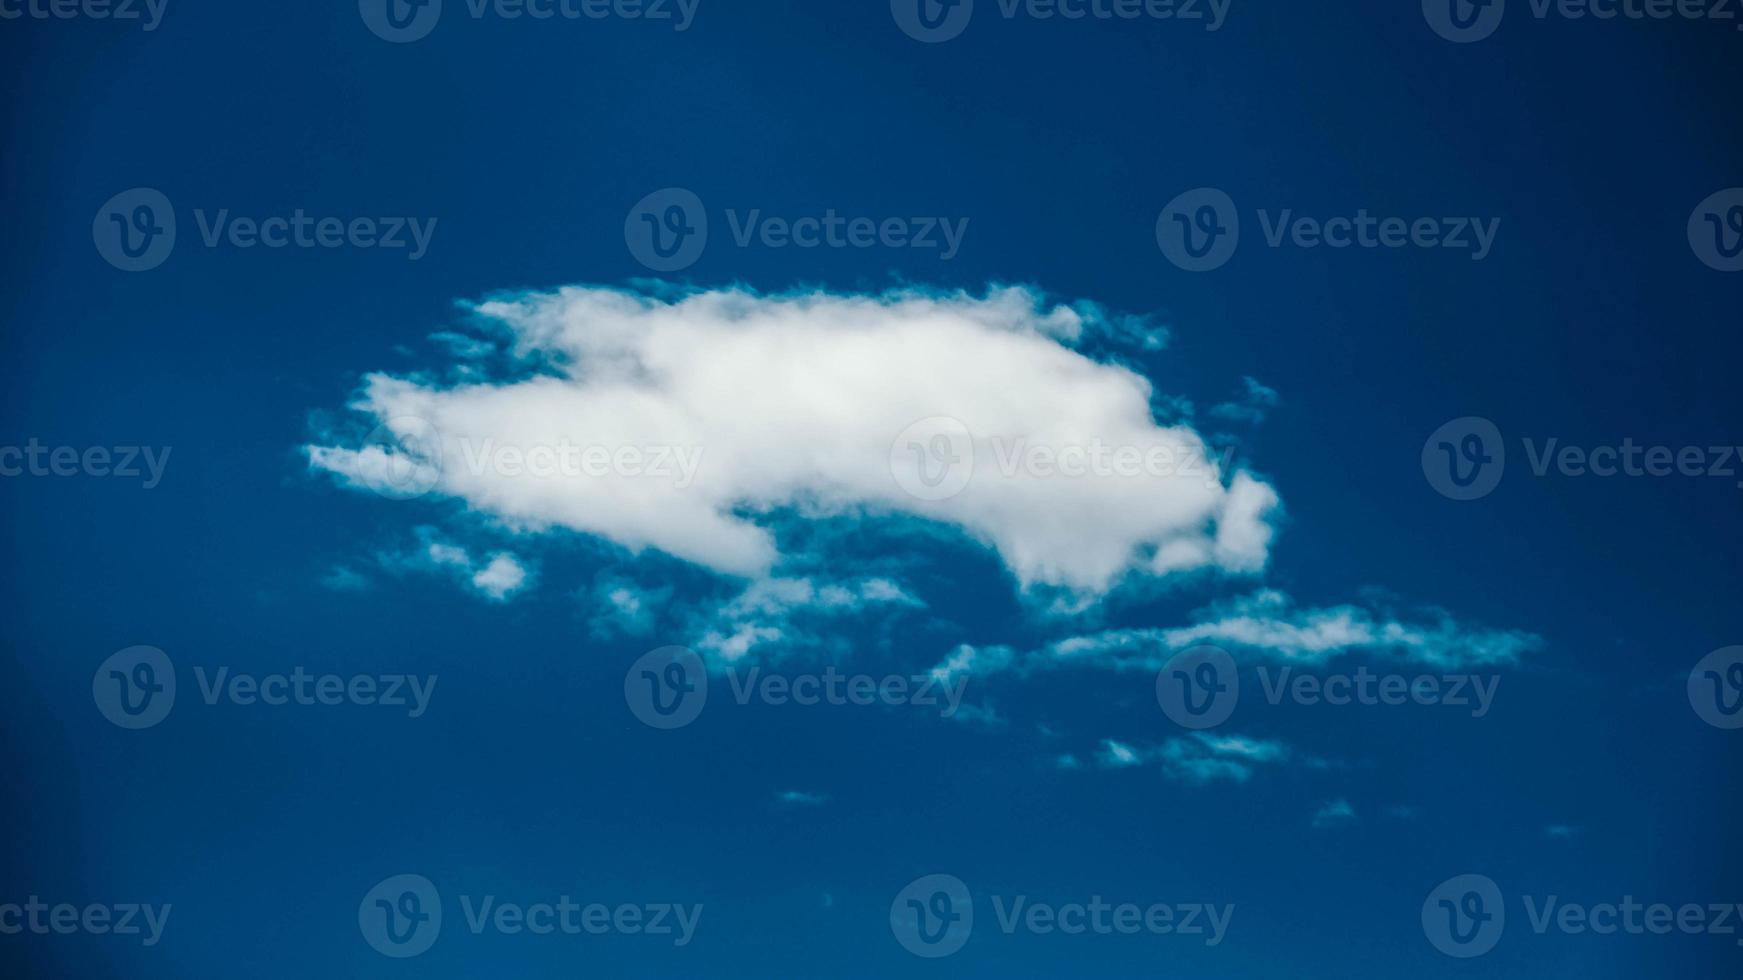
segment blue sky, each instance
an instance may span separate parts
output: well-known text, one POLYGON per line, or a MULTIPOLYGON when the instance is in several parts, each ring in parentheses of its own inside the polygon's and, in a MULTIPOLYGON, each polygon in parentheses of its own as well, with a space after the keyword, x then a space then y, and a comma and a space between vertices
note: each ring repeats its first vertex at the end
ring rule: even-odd
POLYGON ((8 260, 0 268, 5 404, 6 794, 0 932, 10 903, 171 906, 157 942, 81 928, 0 934, 0 951, 27 976, 365 975, 1373 977, 1727 975, 1743 956, 1734 934, 1600 935, 1531 922, 1542 903, 1743 903, 1737 730, 1721 727, 1738 643, 1738 473, 1738 272, 1724 270, 1743 224, 1734 21, 1570 17, 1516 0, 1488 36, 1453 44, 1421 4, 1230 5, 1218 26, 1172 17, 1054 19, 980 0, 957 35, 928 44, 905 33, 900 3, 697 5, 688 24, 629 16, 520 18, 450 0, 422 37, 390 43, 352 3, 298 11, 172 0, 155 23, 26 16, 2 22, 8 260), (689 941, 627 929, 534 936, 468 918, 480 901, 702 907, 689 941), (1000 928, 1016 895, 1029 905, 1233 906, 1224 936, 1000 928), (1497 886, 1506 929, 1477 959, 1443 954, 1423 909, 1463 874, 1497 886), (1427 677, 1484 704, 1331 704, 1278 686, 1289 678, 1427 677), (444 922, 425 952, 385 957, 369 911, 427 879, 444 922), (947 957, 891 921, 949 891, 966 888, 975 922, 947 957), (140 663, 170 666, 174 708, 146 724, 111 696, 140 663), (1167 704, 1176 676, 1238 678, 1238 700, 1218 725, 1167 704), (866 704, 791 704, 789 692, 854 676, 909 685, 866 704), (332 702, 266 704, 229 682, 333 676, 332 702), (1094 444, 1138 453, 1135 475, 1049 469, 1094 444), (707 704, 677 724, 670 708, 668 677, 706 687, 707 704), (1195 272, 1180 232, 1233 244, 1195 272), (694 248, 662 259, 644 235, 680 228, 694 248), (1700 450, 1653 477, 1647 453, 1700 450), (637 449, 590 472, 586 448, 637 449), (533 447, 570 470, 526 473, 533 447))

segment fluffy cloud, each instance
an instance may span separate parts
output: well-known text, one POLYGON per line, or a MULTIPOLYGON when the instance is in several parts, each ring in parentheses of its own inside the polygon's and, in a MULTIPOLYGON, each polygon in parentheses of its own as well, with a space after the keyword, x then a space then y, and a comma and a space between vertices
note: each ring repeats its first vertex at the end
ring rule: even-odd
POLYGON ((442 574, 463 583, 479 594, 494 601, 503 601, 531 586, 532 573, 521 559, 509 552, 494 552, 480 563, 466 547, 443 538, 433 528, 421 527, 417 529, 418 546, 406 552, 384 552, 376 555, 374 561, 382 570, 392 573, 416 572, 442 574))
POLYGON ((1244 389, 1237 399, 1213 406, 1209 412, 1212 417, 1222 420, 1257 425, 1263 422, 1270 411, 1281 403, 1279 392, 1248 376, 1242 379, 1244 389))
POLYGON ((931 675, 944 686, 950 686, 959 677, 966 674, 979 674, 983 675, 1000 671, 1009 666, 1015 658, 1015 653, 1011 648, 1002 646, 977 647, 963 643, 943 661, 930 671, 931 675))
MULTIPOLYGON (((777 574, 784 558, 773 529, 781 514, 915 517, 953 527, 995 550, 1023 586, 1052 586, 1094 597, 1130 573, 1257 572, 1267 563, 1278 496, 1266 482, 1219 462, 1189 425, 1156 423, 1149 381, 1129 368, 1092 359, 1074 347, 1092 335, 1160 344, 1139 322, 1111 319, 1091 304, 1050 305, 1025 288, 992 289, 982 296, 909 291, 870 295, 815 293, 766 296, 738 289, 670 293, 575 287, 481 303, 474 309, 500 337, 500 361, 481 382, 484 348, 449 341, 459 382, 370 374, 354 406, 382 433, 375 440, 328 438, 306 448, 311 465, 354 486, 398 493, 408 480, 520 530, 566 529, 606 539, 632 551, 652 548, 722 573, 758 579, 777 574), (949 462, 937 454, 953 446, 974 462, 959 492, 938 499, 904 490, 904 468, 949 462), (915 423, 941 417, 960 422, 962 443, 939 443, 941 433, 915 423)), ((754 645, 763 635, 754 627, 719 638, 723 652, 754 645)))
POLYGON ((814 627, 817 623, 837 625, 845 617, 876 609, 920 608, 923 604, 891 581, 881 578, 833 581, 819 584, 809 577, 758 579, 737 595, 721 603, 705 603, 687 611, 686 634, 700 634, 693 645, 715 667, 725 667, 743 660, 760 647, 781 643, 814 647, 829 645, 814 627))
MULTIPOLYGON (((1239 736, 1193 733, 1186 737, 1172 738, 1155 745, 1138 746, 1111 739, 1103 739, 1095 756, 1096 767, 1103 769, 1121 769, 1157 765, 1168 777, 1194 784, 1204 784, 1217 781, 1248 782, 1257 766, 1281 764, 1291 757, 1290 749, 1281 742, 1239 736)), ((1081 763, 1075 755, 1062 755, 1056 760, 1061 769, 1081 769, 1081 763)))
POLYGON ((1326 608, 1298 608, 1286 594, 1272 588, 1201 609, 1190 625, 1168 628, 1117 629, 1066 638, 1020 653, 1005 647, 959 646, 931 670, 941 680, 952 681, 965 673, 982 677, 1010 670, 1025 675, 1043 670, 1076 667, 1116 671, 1157 672, 1173 654, 1200 644, 1219 645, 1257 659, 1314 664, 1349 655, 1389 656, 1436 669, 1449 670, 1514 664, 1522 654, 1541 646, 1541 638, 1528 632, 1474 628, 1439 610, 1427 610, 1413 623, 1390 613, 1347 604, 1326 608))
POLYGON ((1057 667, 1080 666, 1119 671, 1157 671, 1175 653, 1199 644, 1217 645, 1261 659, 1317 664, 1345 655, 1363 654, 1393 657, 1439 670, 1515 664, 1521 655, 1540 646, 1542 639, 1531 633, 1469 626, 1438 609, 1420 610, 1414 617, 1350 604, 1318 608, 1299 608, 1284 592, 1266 588, 1252 594, 1218 603, 1198 612, 1191 624, 1178 627, 1109 630, 1060 640, 1022 655, 981 658, 959 648, 934 670, 989 672, 1012 667, 1027 671, 1057 667))
POLYGON ((592 632, 598 638, 607 639, 620 636, 645 637, 654 633, 657 614, 672 600, 672 587, 645 588, 626 577, 607 571, 599 574, 592 587, 583 597, 590 605, 592 632))
POLYGON ((1314 812, 1310 824, 1317 829, 1344 825, 1356 822, 1357 815, 1353 807, 1346 799, 1338 798, 1324 803, 1314 812))
POLYGON ((500 553, 492 556, 484 566, 473 572, 470 581, 473 587, 490 598, 500 601, 523 587, 527 579, 526 569, 512 555, 500 553))
POLYGON ((321 580, 322 585, 335 591, 348 592, 356 592, 367 591, 373 584, 368 577, 347 566, 334 566, 321 580))

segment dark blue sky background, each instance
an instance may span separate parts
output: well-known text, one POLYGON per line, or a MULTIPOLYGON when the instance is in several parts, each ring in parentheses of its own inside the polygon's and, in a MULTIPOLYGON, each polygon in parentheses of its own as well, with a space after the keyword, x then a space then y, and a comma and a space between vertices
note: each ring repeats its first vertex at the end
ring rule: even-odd
MULTIPOLYGON (((688 32, 638 21, 472 21, 457 0, 428 39, 388 45, 365 29, 354 4, 262 5, 173 0, 157 31, 89 21, 0 21, 6 262, 0 264, 3 444, 173 446, 164 480, 4 478, 5 594, 0 900, 173 902, 165 939, 148 950, 116 937, 0 936, 0 952, 27 976, 631 976, 1720 977, 1743 960, 1730 937, 1532 935, 1520 916, 1493 954, 1465 963, 1436 953, 1417 922, 1422 896, 1452 874, 1483 872, 1507 890, 1586 901, 1743 902, 1737 738, 1690 713, 1681 678, 1708 651, 1737 643, 1743 498, 1736 478, 1532 478, 1518 440, 1712 446, 1739 443, 1742 276, 1707 269, 1684 238, 1691 208, 1716 189, 1743 185, 1743 35, 1719 23, 1536 20, 1520 0, 1493 38, 1455 46, 1431 33, 1416 2, 1236 3, 1215 34, 1182 23, 1003 20, 987 0, 961 38, 925 46, 899 32, 885 2, 703 4, 688 32), (1397 708, 1279 708, 1238 727, 1350 761, 1349 768, 1195 787, 1141 772, 1056 772, 1036 719, 1077 739, 1168 737, 1148 674, 1056 674, 1009 693, 1030 723, 988 733, 904 710, 752 707, 715 710, 675 733, 644 728, 623 705, 624 669, 655 641, 596 638, 576 594, 618 559, 573 537, 533 542, 540 587, 510 604, 481 602, 430 576, 389 577, 364 593, 323 587, 330 568, 460 517, 456 505, 348 493, 310 474, 299 449, 370 370, 412 370, 436 357, 425 337, 460 320, 453 302, 505 290, 643 278, 622 237, 630 205, 668 185, 692 188, 713 211, 969 218, 959 256, 904 250, 732 248, 724 220, 688 282, 849 290, 1019 282, 1168 322, 1167 350, 1125 354, 1163 391, 1208 407, 1254 376, 1283 397, 1242 453, 1281 492, 1288 515, 1265 580, 1309 604, 1337 605, 1372 587, 1545 640, 1503 683, 1490 716, 1397 708), (1236 903, 1230 939, 1214 950, 1173 937, 1005 936, 983 923, 964 952, 939 962, 914 959, 890 937, 887 904, 903 884, 932 871, 957 874, 980 894, 1236 903), (473 937, 451 903, 442 941, 418 959, 384 960, 358 937, 355 903, 374 883, 406 870, 457 894, 705 903, 699 936, 684 950, 639 937, 473 937), (1444 250, 1266 249, 1256 220, 1229 265, 1198 275, 1170 266, 1154 240, 1157 212, 1180 191, 1222 187, 1244 212, 1499 217, 1497 247, 1481 263, 1444 250), (438 673, 432 711, 418 720, 351 707, 271 711, 197 702, 193 664, 257 671, 438 673), (314 215, 437 217, 430 252, 200 248, 194 208, 265 217, 302 208, 314 215), (139 643, 164 648, 183 670, 176 713, 146 732, 121 731, 92 709, 91 674, 109 653, 139 643), (1508 477, 1482 501, 1450 502, 1427 484, 1417 457, 1430 431, 1465 414, 1491 418, 1508 439, 1508 477), (92 248, 91 216, 114 193, 157 187, 178 209, 177 251, 150 273, 120 273, 92 248), (1340 797, 1361 813, 1350 827, 1310 828, 1315 807, 1340 797), (781 808, 772 796, 795 787, 829 796, 823 807, 781 808)), ((859 546, 914 562, 928 614, 847 636, 858 670, 924 671, 960 642, 1038 643, 1002 568, 986 553, 893 535, 859 546)), ((1208 596, 1188 589, 1112 608, 1113 625, 1175 625, 1208 596)), ((705 576, 667 562, 678 590, 706 588, 705 576)))

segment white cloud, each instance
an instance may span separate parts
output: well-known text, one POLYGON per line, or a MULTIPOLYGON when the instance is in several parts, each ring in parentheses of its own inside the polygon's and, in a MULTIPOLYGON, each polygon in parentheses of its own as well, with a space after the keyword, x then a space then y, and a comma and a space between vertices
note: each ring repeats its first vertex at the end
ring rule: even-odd
POLYGON ((1139 765, 1142 761, 1138 751, 1133 747, 1111 739, 1104 739, 1101 744, 1101 749, 1097 759, 1104 768, 1124 768, 1139 765))
POLYGON ((485 340, 450 331, 442 331, 430 335, 429 340, 442 347, 446 353, 457 359, 469 361, 486 357, 495 352, 495 345, 485 340))
POLYGON ((322 578, 321 583, 325 587, 336 591, 355 592, 369 590, 373 584, 369 578, 349 567, 340 565, 333 567, 327 575, 322 578))
POLYGON ((1264 421, 1270 409, 1277 407, 1282 402, 1277 391, 1249 376, 1243 378, 1243 391, 1237 399, 1213 406, 1209 413, 1212 417, 1228 421, 1241 422, 1256 426, 1264 421))
POLYGON ((472 575, 471 582, 474 587, 489 597, 499 601, 520 590, 527 582, 527 571, 512 555, 500 553, 492 556, 487 564, 472 575))
POLYGON ((589 607, 591 631, 595 637, 608 638, 619 636, 645 637, 653 633, 658 615, 672 598, 672 587, 646 588, 626 577, 606 571, 597 576, 591 589, 582 596, 589 607))
MULTIPOLYGON (((1193 733, 1186 737, 1172 738, 1156 745, 1138 746, 1111 739, 1103 739, 1095 756, 1097 767, 1103 769, 1125 769, 1155 764, 1170 778, 1194 784, 1204 784, 1216 781, 1248 782, 1257 766, 1281 764, 1293 755, 1287 746, 1280 742, 1235 735, 1222 736, 1204 733, 1193 733)), ((1076 769, 1082 766, 1073 754, 1055 757, 1059 768, 1076 769)))
POLYGON ((810 807, 819 806, 826 802, 828 798, 826 795, 797 790, 786 790, 776 794, 776 802, 786 806, 799 807, 810 807))
POLYGON ((1209 616, 1193 626, 1164 632, 1163 641, 1174 650, 1203 642, 1266 652, 1280 659, 1318 662, 1356 650, 1390 654, 1438 668, 1460 668, 1515 663, 1521 654, 1536 648, 1542 641, 1531 633, 1473 628, 1460 623, 1442 610, 1424 610, 1424 621, 1407 622, 1390 613, 1347 604, 1329 608, 1297 609, 1289 596, 1271 588, 1210 609, 1209 616))
POLYGON ((1347 800, 1340 798, 1323 803, 1312 816, 1311 825, 1315 828, 1322 828, 1345 825, 1357 821, 1356 812, 1347 800))
POLYGON ((810 577, 758 579, 725 601, 693 604, 682 613, 687 618, 686 635, 698 636, 693 646, 715 667, 724 667, 744 660, 754 652, 777 644, 819 647, 846 642, 832 629, 833 639, 820 634, 817 625, 838 625, 842 619, 875 610, 923 608, 923 603, 886 578, 844 579, 820 582, 810 577))
POLYGON ((1002 670, 1012 662, 1014 651, 1004 646, 978 647, 963 643, 943 661, 930 671, 931 676, 945 686, 951 686, 959 676, 966 674, 987 674, 1002 670))
POLYGON ((1337 657, 1361 654, 1397 658, 1436 669, 1451 670, 1508 665, 1542 644, 1540 638, 1527 632, 1490 630, 1461 623, 1441 610, 1426 610, 1413 623, 1392 613, 1347 604, 1328 608, 1298 608, 1284 592, 1268 589, 1200 609, 1191 625, 1169 628, 1114 629, 1059 639, 1039 649, 1019 653, 1004 647, 959 646, 931 670, 940 680, 953 680, 964 673, 983 677, 1006 671, 1027 675, 1041 670, 1076 667, 1116 671, 1156 672, 1177 652, 1202 644, 1218 645, 1260 659, 1319 664, 1337 657))
MULTIPOLYGON (((1086 595, 1102 595, 1128 573, 1163 575, 1202 570, 1247 574, 1264 568, 1278 494, 1251 474, 1224 472, 1190 426, 1155 422, 1149 381, 1123 366, 1095 361, 1072 347, 1092 332, 1160 346, 1139 322, 1109 318, 1091 304, 1049 306, 1025 288, 991 289, 983 296, 906 291, 874 295, 804 294, 765 296, 739 289, 651 294, 604 288, 576 287, 482 303, 476 311, 498 323, 520 372, 498 380, 446 386, 416 378, 369 375, 354 407, 404 440, 430 440, 427 454, 330 437, 306 448, 312 466, 355 486, 382 488, 382 475, 393 464, 514 529, 563 528, 601 537, 633 551, 653 548, 722 573, 756 578, 776 574, 784 558, 774 532, 779 513, 911 516, 952 526, 995 550, 1024 586, 1055 586, 1086 595), (904 492, 891 474, 891 450, 897 436, 918 420, 941 416, 959 419, 972 434, 975 468, 964 490, 947 500, 927 501, 904 492), (1168 452, 1170 458, 1206 460, 1195 472, 1052 476, 995 466, 995 446, 1018 442, 1051 450, 1099 445, 1168 452), (687 486, 680 476, 563 471, 534 475, 499 464, 505 449, 529 463, 541 448, 548 458, 563 447, 686 453, 701 460, 687 486)), ((457 357, 474 352, 449 341, 457 357)))
POLYGON ((1277 761, 1287 756, 1288 751, 1281 743, 1233 735, 1223 736, 1200 733, 1196 736, 1202 744, 1216 754, 1263 762, 1277 761))
POLYGON ((471 560, 466 551, 461 547, 443 542, 432 541, 427 545, 426 556, 433 564, 469 568, 471 564, 471 560))
POLYGON ((527 565, 512 553, 500 551, 492 554, 480 565, 467 548, 442 537, 433 528, 421 527, 416 530, 421 544, 414 550, 402 553, 386 552, 376 555, 376 564, 385 571, 396 573, 412 572, 441 574, 465 584, 478 593, 494 601, 504 601, 529 587, 532 575, 527 565))
POLYGON ((1195 731, 1190 737, 1170 739, 1164 744, 1160 753, 1166 772, 1177 779, 1198 784, 1221 780, 1245 782, 1250 779, 1256 766, 1278 764, 1290 759, 1290 749, 1280 742, 1233 735, 1223 736, 1195 731))
POLYGON ((779 642, 787 636, 780 628, 743 623, 728 628, 728 632, 711 630, 701 636, 696 645, 698 651, 708 656, 711 663, 729 665, 742 661, 757 645, 779 642))
POLYGON ((1426 609, 1412 617, 1350 604, 1317 608, 1299 608, 1283 591, 1266 589, 1216 604, 1196 613, 1193 623, 1182 627, 1109 630, 1057 640, 1040 650, 998 663, 964 663, 962 669, 976 668, 984 672, 1012 665, 1026 671, 1054 667, 1081 666, 1112 670, 1156 671, 1175 653, 1199 644, 1217 645, 1265 659, 1320 664, 1337 657, 1358 654, 1395 657, 1437 669, 1461 669, 1512 664, 1542 643, 1537 635, 1521 631, 1485 629, 1461 623, 1440 609, 1426 609))
POLYGON ((952 721, 991 730, 1006 728, 1007 720, 990 704, 960 703, 954 712, 948 716, 952 721))

